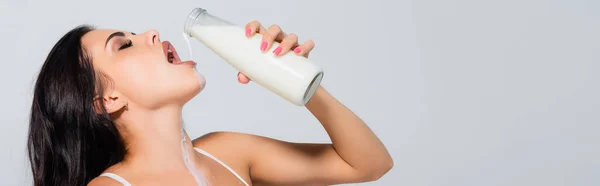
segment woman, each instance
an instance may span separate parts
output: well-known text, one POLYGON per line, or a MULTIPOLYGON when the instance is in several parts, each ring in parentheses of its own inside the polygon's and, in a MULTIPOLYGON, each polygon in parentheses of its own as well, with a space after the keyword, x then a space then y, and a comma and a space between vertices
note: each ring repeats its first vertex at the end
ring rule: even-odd
MULTIPOLYGON (((49 53, 36 82, 29 130, 28 147, 35 185, 87 185, 91 186, 132 185, 194 185, 208 183, 213 186, 226 185, 324 185, 363 182, 377 180, 392 168, 392 159, 382 143, 363 121, 320 86, 306 107, 322 124, 334 144, 291 143, 243 133, 223 132, 210 133, 192 141, 184 131, 185 140, 182 145, 182 106, 204 89, 204 79, 194 71, 195 63, 191 61, 182 62, 169 42, 161 42, 158 33, 152 30, 139 35, 116 30, 97 30, 84 25, 72 30, 62 37, 49 53)), ((306 57, 314 47, 313 41, 298 45, 296 34, 285 35, 277 25, 265 29, 259 22, 253 21, 246 26, 246 35, 263 34, 263 44, 256 48, 267 52, 274 41, 282 43, 271 55, 281 55, 291 52, 306 57)), ((238 74, 238 82, 245 84, 251 81, 242 74, 238 74)))

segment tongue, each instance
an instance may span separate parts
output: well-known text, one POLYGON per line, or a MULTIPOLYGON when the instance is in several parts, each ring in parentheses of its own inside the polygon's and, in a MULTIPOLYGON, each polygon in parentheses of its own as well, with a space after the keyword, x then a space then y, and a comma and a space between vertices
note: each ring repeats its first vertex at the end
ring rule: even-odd
POLYGON ((176 50, 175 49, 172 45, 169 45, 169 49, 171 50, 172 62, 174 64, 181 64, 182 62, 178 55, 176 50))
POLYGON ((195 64, 196 63, 191 60, 185 61, 181 61, 181 60, 178 55, 177 52, 173 46, 168 41, 164 41, 162 44, 164 53, 165 53, 165 56, 169 62, 175 65, 193 63, 191 64, 195 64), (170 50, 171 52, 169 53, 168 51, 170 50))

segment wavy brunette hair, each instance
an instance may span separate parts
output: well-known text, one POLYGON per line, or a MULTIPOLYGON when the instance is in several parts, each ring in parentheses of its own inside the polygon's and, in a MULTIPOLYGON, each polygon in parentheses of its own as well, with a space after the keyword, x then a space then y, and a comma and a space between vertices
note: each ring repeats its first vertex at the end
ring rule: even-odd
POLYGON ((87 33, 95 29, 91 26, 81 25, 71 30, 58 40, 49 53, 40 71, 35 84, 29 124, 29 131, 27 145, 28 153, 35 186, 73 186, 86 185, 93 179, 98 176, 107 168, 123 160, 126 153, 125 143, 114 122, 104 108, 96 105, 104 105, 101 98, 104 89, 109 81, 107 77, 94 70, 91 57, 82 44, 82 37, 87 33))

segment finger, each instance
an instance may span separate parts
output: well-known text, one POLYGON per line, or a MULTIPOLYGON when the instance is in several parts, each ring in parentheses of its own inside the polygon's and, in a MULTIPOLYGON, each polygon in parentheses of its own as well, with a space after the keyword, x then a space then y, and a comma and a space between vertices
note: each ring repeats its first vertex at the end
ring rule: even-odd
POLYGON ((250 81, 250 79, 246 76, 243 74, 239 72, 238 73, 238 82, 244 84, 248 84, 250 81))
POLYGON ((273 52, 276 56, 284 55, 292 49, 298 46, 298 38, 296 34, 290 34, 286 36, 285 37, 280 44, 273 52))
POLYGON ((301 45, 300 45, 294 49, 294 53, 301 56, 308 57, 309 53, 314 49, 315 45, 315 43, 311 40, 309 40, 307 41, 301 45))
POLYGON ((255 20, 248 23, 245 28, 245 35, 248 37, 252 36, 256 33, 264 34, 265 30, 266 31, 264 27, 261 24, 261 23, 255 20))
POLYGON ((276 25, 272 25, 263 35, 262 42, 260 48, 263 52, 268 50, 271 46, 274 41, 280 41, 284 38, 285 34, 282 31, 280 27, 276 25))

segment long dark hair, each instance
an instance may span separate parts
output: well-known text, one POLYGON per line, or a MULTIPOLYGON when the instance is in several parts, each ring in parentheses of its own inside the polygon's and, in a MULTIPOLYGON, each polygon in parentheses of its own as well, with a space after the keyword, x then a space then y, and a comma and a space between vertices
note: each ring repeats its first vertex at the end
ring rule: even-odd
POLYGON ((93 67, 90 55, 86 52, 81 40, 84 35, 95 29, 86 25, 82 25, 73 29, 63 36, 54 46, 48 55, 41 69, 35 85, 30 118, 30 122, 27 146, 35 186, 75 186, 86 185, 94 178, 98 176, 107 168, 123 160, 126 152, 124 141, 119 133, 115 124, 102 106, 98 107, 102 101, 102 94, 106 84, 106 77, 95 71, 93 67))

